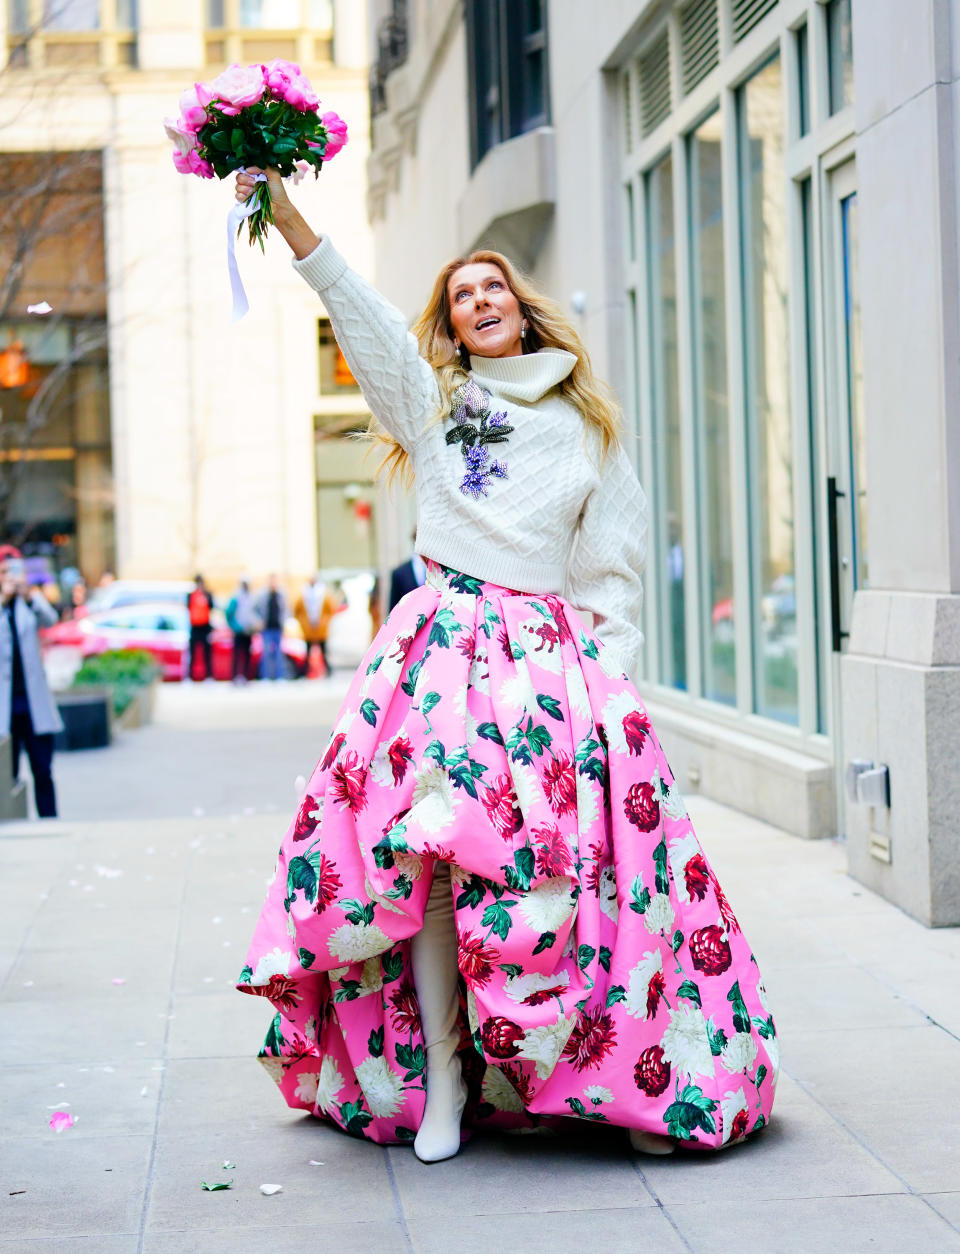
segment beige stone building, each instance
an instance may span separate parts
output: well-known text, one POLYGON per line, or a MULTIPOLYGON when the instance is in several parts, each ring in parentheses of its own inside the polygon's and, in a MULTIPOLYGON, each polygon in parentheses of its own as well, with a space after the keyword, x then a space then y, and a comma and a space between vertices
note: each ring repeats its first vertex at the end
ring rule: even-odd
MULTIPOLYGON (((331 339, 321 303, 292 270, 283 240, 269 240, 265 258, 241 240, 236 247, 251 309, 245 320, 231 326, 225 219, 233 200, 232 186, 176 174, 161 121, 176 112, 179 92, 198 79, 210 79, 228 63, 283 57, 300 61, 324 102, 347 120, 351 139, 337 160, 293 192, 309 219, 336 237, 361 272, 372 270, 371 234, 364 209, 368 136, 365 5, 347 0, 62 0, 5 0, 0 13, 0 45, 7 53, 0 94, 0 164, 24 180, 49 166, 50 153, 81 162, 86 201, 79 205, 75 178, 62 179, 47 199, 68 204, 56 229, 29 253, 15 300, 1 309, 0 344, 27 357, 34 390, 57 369, 70 377, 55 411, 24 447, 11 437, 0 449, 7 466, 25 461, 8 514, 8 529, 25 539, 27 552, 48 553, 56 565, 76 564, 94 581, 108 567, 127 577, 182 578, 200 570, 222 591, 243 571, 258 579, 275 570, 292 585, 317 566, 375 566, 378 510, 369 467, 342 433, 364 423, 364 404, 331 339), (46 319, 26 313, 26 305, 44 299, 55 309, 46 319), (97 348, 76 361, 78 337, 93 333, 97 348)), ((27 419, 31 387, 3 386, 0 397, 9 431, 27 419)))
POLYGON ((442 262, 477 245, 497 246, 525 266, 576 318, 596 363, 624 400, 629 445, 652 506, 640 686, 682 787, 706 793, 806 837, 845 836, 852 873, 928 923, 960 923, 960 412, 956 83, 960 74, 957 0, 530 0, 371 0, 373 140, 367 189, 378 285, 412 318, 442 262))

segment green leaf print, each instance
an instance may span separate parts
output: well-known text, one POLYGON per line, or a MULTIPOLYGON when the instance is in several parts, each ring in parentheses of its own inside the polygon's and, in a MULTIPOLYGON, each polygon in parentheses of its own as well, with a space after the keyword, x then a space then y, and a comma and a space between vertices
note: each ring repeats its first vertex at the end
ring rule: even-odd
POLYGON ((527 739, 534 751, 538 756, 542 756, 544 752, 552 743, 552 738, 546 727, 540 724, 536 724, 531 727, 528 724, 527 739))
POLYGON ((345 899, 337 903, 340 909, 344 910, 348 922, 355 925, 363 923, 368 925, 374 922, 375 903, 371 902, 364 903, 358 899, 345 899))
POLYGON ((383 659, 384 654, 379 652, 367 668, 366 673, 368 675, 375 673, 379 668, 383 659))
POLYGON ((451 648, 453 634, 464 630, 451 609, 445 607, 438 610, 435 614, 430 634, 428 638, 428 646, 435 644, 442 648, 451 648))
POLYGON ((517 642, 511 642, 510 647, 511 655, 514 661, 520 661, 525 655, 525 651, 517 642))
POLYGON ((582 944, 578 946, 577 955, 577 964, 581 971, 584 971, 596 955, 596 949, 586 944, 582 944))
POLYGON ((303 856, 296 856, 291 861, 288 868, 287 885, 287 895, 289 899, 293 900, 297 891, 302 890, 307 901, 312 903, 316 900, 317 886, 317 873, 308 858, 303 856))
POLYGON ((375 727, 377 720, 376 716, 379 711, 379 707, 371 698, 367 698, 360 704, 360 712, 364 720, 370 725, 375 727))
POLYGON ((513 901, 497 901, 486 907, 481 919, 481 926, 489 928, 502 940, 506 940, 513 922, 508 909, 517 903, 513 901))
POLYGON ((448 771, 449 776, 455 787, 463 788, 475 801, 478 797, 475 780, 486 768, 481 764, 468 760, 463 760, 448 771))
MULTIPOLYGON (((682 1100, 672 1104, 666 1110, 663 1117, 668 1133, 678 1139, 693 1139, 693 1129, 700 1128, 709 1134, 715 1133, 716 1127, 712 1114, 692 1102, 682 1100)), ((715 1109, 716 1104, 711 1102, 711 1108, 715 1109)))
POLYGON ((578 767, 579 774, 586 776, 602 784, 604 780, 605 770, 603 758, 598 757, 591 757, 578 767))
POLYGON ((514 852, 514 866, 506 865, 502 868, 508 888, 512 891, 529 891, 531 880, 535 871, 535 856, 532 849, 525 847, 514 852))
POLYGON ((272 1021, 265 1038, 260 1053, 259 1057, 272 1056, 280 1056, 286 1043, 281 1031, 281 1017, 278 1012, 272 1021))
POLYGON ((661 840, 654 850, 653 855, 655 870, 655 883, 657 892, 666 895, 669 891, 669 879, 667 867, 667 849, 665 840, 661 840))
POLYGON ((488 639, 492 636, 497 627, 503 623, 501 619, 496 613, 489 602, 485 600, 484 605, 484 620, 481 626, 488 639))
POLYGON ((385 1030, 382 1025, 380 1028, 371 1030, 368 1040, 368 1053, 373 1057, 379 1057, 383 1055, 384 1049, 384 1036, 385 1030))
POLYGON ((402 976, 403 966, 402 954, 394 950, 389 950, 381 955, 381 966, 384 983, 392 982, 402 976))
POLYGON ((671 947, 674 954, 676 955, 683 943, 684 939, 684 935, 680 930, 676 930, 673 934, 671 941, 671 947))
POLYGON ((702 1002, 700 992, 696 983, 686 978, 677 990, 677 997, 686 999, 695 1004, 698 1008, 702 1007, 702 1002))
POLYGON ((300 947, 298 951, 298 956, 300 964, 304 969, 309 970, 312 966, 316 958, 315 954, 305 948, 300 947))
POLYGON ((541 604, 535 601, 528 602, 529 607, 536 611, 543 617, 550 622, 553 622, 553 616, 548 608, 541 604))
POLYGON ((599 655, 599 650, 596 642, 587 638, 585 634, 581 631, 580 635, 581 641, 583 647, 584 655, 592 660, 596 660, 599 655))
POLYGON ((360 995, 360 981, 347 979, 340 980, 340 986, 334 991, 333 1000, 336 1004, 357 1000, 360 995))
POLYGON ((480 905, 486 894, 486 886, 484 880, 479 876, 474 874, 465 883, 456 901, 456 908, 475 908, 480 905))
POLYGON ((760 1064, 753 1081, 758 1091, 760 1088, 767 1074, 767 1069, 764 1064, 760 1064))
POLYGON ((423 1046, 418 1044, 415 1048, 407 1044, 396 1044, 395 1055, 398 1065, 405 1068, 404 1082, 410 1082, 422 1076, 426 1067, 426 1060, 423 1046))
POLYGON ((540 935, 537 943, 533 950, 534 955, 538 954, 554 946, 557 938, 555 932, 545 932, 540 935))
POLYGON ((594 752, 601 747, 600 742, 590 737, 587 737, 579 743, 575 751, 575 762, 582 763, 587 761, 594 752))
POLYGON ((605 972, 609 974, 611 966, 612 956, 612 952, 609 947, 601 945, 599 952, 599 963, 605 972))
POLYGON ((411 879, 406 875, 400 872, 394 880, 393 887, 388 890, 385 894, 386 898, 392 900, 409 899, 412 893, 413 884, 411 879))
POLYGON ((483 587, 483 582, 478 578, 458 572, 449 577, 450 586, 456 591, 465 595, 478 596, 482 593, 483 587))
POLYGON ((372 1114, 362 1108, 362 1099, 356 1102, 344 1103, 337 1108, 346 1131, 351 1134, 361 1136, 362 1132, 373 1120, 372 1114))
MULTIPOLYGON (((717 1102, 710 1098, 706 1097, 698 1086, 688 1083, 680 1093, 680 1101, 695 1105, 704 1113, 711 1113, 717 1109, 717 1102)), ((715 1129, 711 1128, 703 1130, 713 1131, 715 1129)))
POLYGON ((630 909, 636 913, 643 915, 650 905, 650 891, 642 885, 642 877, 638 875, 633 881, 631 885, 631 893, 632 899, 630 903, 630 909))
POLYGON ((477 729, 478 736, 493 743, 503 746, 504 742, 501 734, 496 724, 492 722, 485 722, 480 724, 477 729))
POLYGON ((433 691, 426 693, 420 703, 420 712, 425 717, 432 711, 439 702, 441 698, 439 692, 433 691))
POLYGON ((564 717, 558 699, 544 694, 537 694, 536 700, 539 707, 549 716, 558 721, 564 721, 564 717))
POLYGON ((760 1036, 765 1039, 770 1039, 774 1038, 776 1034, 772 1017, 765 1018, 758 1016, 753 1016, 751 1021, 757 1028, 760 1036))
POLYGON ((413 697, 418 676, 426 658, 426 654, 409 668, 406 679, 400 685, 403 692, 409 697, 413 697))
POLYGON ((424 752, 424 757, 433 759, 439 766, 444 766, 446 759, 446 753, 444 745, 438 739, 434 739, 428 745, 424 752))
POLYGON ((727 1036, 722 1028, 717 1028, 711 1016, 706 1022, 706 1027, 712 1055, 716 1057, 721 1055, 728 1042, 727 1036))
POLYGON ((582 1116, 586 1113, 585 1108, 581 1100, 575 1097, 569 1097, 564 1100, 569 1106, 573 1114, 582 1116))
POLYGON ((759 1113, 751 1131, 751 1134, 758 1132, 766 1126, 766 1121, 764 1115, 759 1113))
POLYGON ((626 991, 624 986, 620 985, 614 985, 608 990, 606 998, 606 1008, 610 1008, 614 1004, 624 1001, 626 996, 626 991))
POLYGON ((507 964, 498 964, 498 968, 511 978, 515 978, 523 974, 524 969, 522 965, 513 963, 507 964))
POLYGON ((399 1125, 395 1127, 395 1135, 398 1141, 402 1143, 409 1143, 414 1141, 416 1136, 416 1131, 408 1127, 399 1125))
POLYGON ((380 842, 373 847, 372 851, 375 862, 378 868, 387 870, 392 869, 395 863, 394 853, 391 847, 383 842, 380 842))
POLYGON ((253 970, 249 965, 245 965, 242 970, 238 983, 245 983, 249 984, 252 980, 253 970))
POLYGON ((736 1032, 751 1032, 751 1021, 739 987, 739 981, 735 981, 727 995, 727 1000, 731 1002, 733 1007, 733 1024, 736 1032))

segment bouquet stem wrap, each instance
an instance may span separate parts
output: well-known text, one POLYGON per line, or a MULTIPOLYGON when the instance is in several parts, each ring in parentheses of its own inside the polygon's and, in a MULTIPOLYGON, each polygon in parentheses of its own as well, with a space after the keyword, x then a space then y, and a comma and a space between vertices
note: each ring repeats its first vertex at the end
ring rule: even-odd
POLYGON ((268 220, 272 220, 269 208, 270 200, 268 183, 264 174, 256 175, 257 186, 245 202, 236 202, 229 212, 227 219, 227 262, 232 294, 231 322, 235 323, 244 317, 249 309, 249 305, 236 259, 235 242, 244 222, 261 208, 266 208, 268 220))

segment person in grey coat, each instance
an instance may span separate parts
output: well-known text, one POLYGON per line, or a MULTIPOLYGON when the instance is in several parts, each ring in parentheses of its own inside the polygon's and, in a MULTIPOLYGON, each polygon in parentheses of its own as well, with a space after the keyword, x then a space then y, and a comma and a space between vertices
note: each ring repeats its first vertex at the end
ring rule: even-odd
POLYGON ((13 781, 18 779, 21 754, 26 751, 33 777, 36 808, 39 817, 57 817, 56 800, 52 774, 54 735, 64 727, 47 682, 42 662, 38 634, 39 628, 58 622, 58 613, 38 590, 29 593, 21 555, 11 546, 1 546, 0 551, 0 728, 10 731, 13 781))
POLYGON ((282 637, 288 612, 286 596, 275 574, 270 574, 267 587, 257 596, 254 603, 257 616, 261 624, 262 648, 260 679, 278 680, 283 677, 282 637))

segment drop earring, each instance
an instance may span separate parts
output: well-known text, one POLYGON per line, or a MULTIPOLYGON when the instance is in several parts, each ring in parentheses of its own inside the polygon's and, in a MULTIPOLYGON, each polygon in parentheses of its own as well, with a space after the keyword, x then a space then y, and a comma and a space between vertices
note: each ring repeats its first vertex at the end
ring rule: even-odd
POLYGON ((527 323, 526 319, 523 319, 521 325, 521 339, 525 339, 527 331, 527 323))

